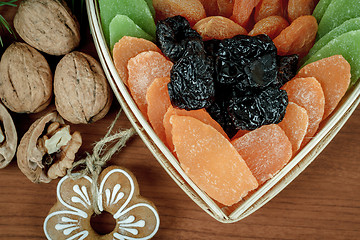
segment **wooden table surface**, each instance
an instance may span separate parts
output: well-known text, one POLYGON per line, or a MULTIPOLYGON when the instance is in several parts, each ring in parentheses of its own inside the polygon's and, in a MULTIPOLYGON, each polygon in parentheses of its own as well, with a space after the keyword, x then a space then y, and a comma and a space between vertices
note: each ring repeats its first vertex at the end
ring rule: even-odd
MULTIPOLYGON (((151 200, 157 207, 161 220, 160 228, 154 239, 184 239, 219 240, 252 239, 360 239, 360 108, 357 109, 352 116, 334 139, 309 167, 305 171, 277 196, 258 211, 237 223, 229 224, 222 224, 212 218, 195 204, 171 179, 152 155, 138 136, 133 137, 122 151, 114 156, 108 165, 119 165, 130 169, 135 175, 139 183, 141 194, 151 200)), ((50 209, 56 201, 55 189, 59 180, 55 180, 48 184, 33 184, 19 171, 15 158, 8 167, 0 170, 0 239, 45 239, 42 228, 44 220, 50 209)), ((91 152, 92 144, 104 135, 108 126, 113 120, 120 107, 115 100, 109 113, 104 119, 90 125, 73 125, 71 129, 78 130, 82 133, 84 143, 79 152, 83 155, 86 151, 91 152)), ((19 139, 25 133, 30 125, 40 115, 30 115, 12 114, 18 131, 19 139)), ((88 53, 97 58, 96 52, 89 35, 85 33, 80 50, 88 53)), ((10 23, 15 13, 16 8, 2 7, 0 12, 10 23)), ((132 126, 123 113, 115 128, 128 128, 132 126)), ((50 58, 50 64, 55 66, 59 58, 50 58)), ((5 44, 9 45, 12 39, 5 35, 5 44)), ((87 28, 88 24, 83 24, 82 28, 87 28)), ((5 50, 1 49, 0 54, 5 50)))

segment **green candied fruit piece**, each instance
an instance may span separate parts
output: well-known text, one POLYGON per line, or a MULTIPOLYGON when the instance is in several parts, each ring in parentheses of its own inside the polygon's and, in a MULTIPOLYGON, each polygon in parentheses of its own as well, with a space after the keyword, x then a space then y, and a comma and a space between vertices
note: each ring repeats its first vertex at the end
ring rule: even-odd
POLYGON ((341 24, 347 20, 354 18, 360 17, 360 0, 333 0, 328 7, 325 12, 319 24, 318 30, 318 34, 317 39, 319 39, 327 33, 341 24))
POLYGON ((112 20, 110 23, 109 27, 110 33, 110 44, 111 50, 112 50, 115 44, 124 36, 128 36, 146 39, 150 41, 154 41, 154 37, 148 34, 131 20, 128 16, 122 15, 116 15, 112 20))
POLYGON ((332 0, 320 0, 316 6, 313 12, 313 15, 316 19, 318 23, 320 22, 325 12, 332 0))
POLYGON ((308 59, 324 46, 333 39, 343 34, 351 31, 360 30, 360 18, 354 18, 344 22, 344 23, 332 30, 317 41, 311 49, 308 54, 303 60, 304 63, 308 59))
POLYGON ((351 31, 341 35, 335 38, 328 43, 314 54, 310 59, 305 62, 304 66, 312 62, 335 55, 342 55, 349 63, 351 67, 351 81, 350 85, 353 85, 360 77, 360 29, 355 31, 351 31))
POLYGON ((149 8, 151 12, 154 19, 155 19, 155 13, 156 15, 155 10, 155 9, 153 5, 153 1, 151 0, 145 0, 148 5, 149 8))
POLYGON ((144 30, 145 32, 154 37, 155 37, 156 26, 155 25, 154 19, 147 3, 145 0, 99 0, 100 15, 102 24, 103 31, 106 39, 107 43, 110 44, 110 36, 109 27, 110 23, 115 16, 119 14, 127 16, 134 21, 134 23, 144 30))

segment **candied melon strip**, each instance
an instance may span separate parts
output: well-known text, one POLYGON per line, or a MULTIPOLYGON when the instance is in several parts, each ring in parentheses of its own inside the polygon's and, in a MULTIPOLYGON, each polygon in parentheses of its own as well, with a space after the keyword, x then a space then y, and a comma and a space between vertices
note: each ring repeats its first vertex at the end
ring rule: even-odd
POLYGON ((235 148, 243 158, 253 174, 259 183, 262 184, 269 179, 285 166, 292 156, 292 146, 284 131, 276 124, 272 124, 270 125, 265 125, 248 133, 237 139, 236 139, 231 142, 235 148))
POLYGON ((220 132, 225 138, 229 140, 228 136, 227 135, 223 129, 210 115, 205 109, 193 110, 188 111, 184 109, 182 109, 174 108, 171 104, 165 114, 163 121, 163 124, 165 129, 166 139, 169 148, 172 152, 174 150, 174 146, 172 140, 170 118, 172 115, 185 116, 189 116, 197 119, 204 123, 209 125, 211 126, 220 132))
POLYGON ((325 99, 324 114, 322 119, 326 118, 331 114, 345 94, 349 86, 351 77, 351 68, 349 63, 340 55, 333 55, 335 56, 328 57, 309 64, 305 66, 298 72, 297 77, 315 77, 318 82, 320 83, 323 90, 325 99))
POLYGON ((223 204, 229 206, 238 202, 252 190, 257 188, 258 184, 245 162, 236 150, 227 139, 211 126, 191 117, 174 115, 169 119, 172 126, 172 138, 179 161, 181 166, 185 172, 200 189, 207 193, 210 197, 223 204))
POLYGON ((289 102, 289 103, 286 109, 286 113, 283 119, 278 125, 283 129, 285 133, 292 145, 293 157, 296 153, 300 148, 302 142, 306 134, 309 122, 309 118, 307 112, 304 108, 299 106, 295 103, 289 102))

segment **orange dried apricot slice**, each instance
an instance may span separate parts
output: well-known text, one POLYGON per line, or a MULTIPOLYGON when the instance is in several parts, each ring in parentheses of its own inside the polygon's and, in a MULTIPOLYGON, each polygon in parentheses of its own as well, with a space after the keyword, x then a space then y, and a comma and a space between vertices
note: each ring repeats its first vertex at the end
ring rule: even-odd
POLYGON ((218 39, 220 40, 233 37, 240 34, 245 35, 247 34, 247 32, 243 27, 229 19, 221 16, 212 16, 203 19, 196 23, 193 28, 201 35, 204 41, 206 41, 212 39, 218 39))
POLYGON ((257 22, 268 17, 273 16, 284 16, 284 1, 282 0, 263 0, 256 6, 255 11, 254 19, 255 17, 255 22, 257 22))
POLYGON ((113 57, 115 66, 120 77, 123 82, 127 85, 128 77, 128 72, 127 65, 129 60, 137 55, 142 52, 148 51, 152 51, 161 52, 159 48, 152 42, 144 39, 133 37, 127 36, 123 36, 115 45, 113 51, 113 57))
POLYGON ((308 77, 306 78, 295 78, 288 82, 281 88, 287 92, 288 96, 289 102, 293 102, 302 107, 306 109, 309 119, 309 123, 308 127, 307 132, 301 146, 302 147, 308 143, 315 134, 323 117, 324 111, 325 100, 323 91, 321 86, 319 82, 313 77, 308 77))
POLYGON ((229 140, 229 139, 227 135, 223 129, 209 114, 205 109, 193 110, 188 111, 184 109, 175 108, 171 105, 166 112, 163 120, 163 124, 165 129, 166 139, 169 148, 172 152, 174 150, 174 146, 172 141, 171 128, 170 120, 171 116, 175 115, 182 116, 189 116, 197 119, 204 123, 209 125, 211 126, 222 134, 225 138, 229 140))
POLYGON ((217 0, 200 0, 205 10, 207 16, 215 16, 219 15, 219 10, 217 2, 217 0))
POLYGON ((164 116, 168 109, 171 104, 170 97, 169 97, 167 85, 170 81, 170 77, 165 77, 163 78, 156 78, 151 84, 147 90, 146 94, 147 108, 147 115, 150 122, 155 132, 161 140, 165 143, 166 141, 165 129, 163 124, 163 120, 164 116))
POLYGON ((261 34, 266 34, 272 39, 276 38, 285 28, 289 26, 287 20, 280 16, 271 16, 263 19, 256 23, 253 28, 249 33, 249 36, 255 36, 261 34))
POLYGON ((174 0, 153 0, 153 5, 155 9, 156 13, 157 20, 161 20, 178 15, 185 17, 189 22, 192 27, 196 22, 206 17, 206 13, 203 6, 199 0, 180 0, 182 1, 174 0))
POLYGON ((287 11, 288 13, 288 18, 290 22, 294 21, 296 19, 301 16, 310 15, 312 15, 312 13, 316 5, 316 4, 315 0, 289 0, 288 5, 287 11))
POLYGON ((219 8, 219 13, 218 15, 226 17, 230 17, 233 14, 234 0, 217 0, 218 10, 219 8))
POLYGON ((243 27, 246 28, 248 27, 251 15, 255 7, 259 4, 260 0, 235 0, 233 10, 233 14, 230 18, 239 24, 243 27))
POLYGON ((299 149, 307 131, 308 126, 309 122, 309 118, 307 112, 304 108, 299 106, 293 102, 289 102, 288 106, 287 106, 285 115, 283 119, 278 125, 283 129, 285 133, 292 145, 292 149, 293 155, 294 156, 299 149))
POLYGON ((145 118, 147 118, 147 112, 146 93, 148 88, 155 78, 168 77, 170 76, 170 71, 173 65, 173 63, 165 58, 162 54, 152 51, 146 51, 148 52, 143 52, 130 59, 127 66, 129 75, 128 81, 128 85, 132 96, 145 118))
POLYGON ((273 41, 278 50, 278 55, 285 55, 298 54, 300 58, 304 57, 307 54, 314 43, 318 27, 316 20, 313 16, 301 16, 292 22, 289 27, 285 28, 273 41))
POLYGON ((174 115, 169 119, 172 126, 172 138, 181 167, 197 186, 209 195, 209 196, 222 204, 230 206, 238 202, 252 190, 257 188, 258 184, 245 162, 236 150, 227 139, 211 126, 200 121, 192 117, 174 115))
POLYGON ((346 92, 349 86, 350 82, 351 75, 350 71, 351 69, 350 64, 346 61, 344 57, 340 55, 333 55, 335 56, 328 57, 306 65, 298 72, 297 77, 315 77, 320 84, 323 90, 325 99, 325 103, 323 119, 327 118, 333 111, 346 92))
POLYGON ((231 142, 235 148, 243 158, 260 185, 269 179, 286 165, 291 158, 292 154, 292 147, 290 142, 284 131, 276 124, 272 124, 270 125, 265 125, 246 134, 241 137, 236 139, 231 142))

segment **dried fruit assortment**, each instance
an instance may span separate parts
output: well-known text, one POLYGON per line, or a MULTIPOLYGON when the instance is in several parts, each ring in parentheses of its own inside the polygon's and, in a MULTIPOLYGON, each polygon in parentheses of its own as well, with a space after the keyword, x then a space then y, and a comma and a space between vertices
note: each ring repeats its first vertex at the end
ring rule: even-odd
POLYGON ((350 47, 360 49, 358 17, 353 9, 351 16, 337 20, 328 20, 334 8, 344 1, 340 0, 329 1, 321 0, 317 6, 316 0, 286 1, 255 0, 251 1, 237 0, 233 1, 221 0, 204 1, 199 0, 176 1, 172 0, 153 0, 156 16, 156 47, 149 41, 128 36, 120 39, 115 45, 113 56, 120 76, 129 88, 144 117, 148 118, 156 133, 175 155, 183 169, 194 182, 212 198, 225 205, 231 205, 241 200, 250 191, 264 183, 285 166, 317 132, 321 121, 330 115, 346 92, 351 78, 353 83, 360 77, 358 61, 350 47), (155 53, 160 57, 153 56, 149 61, 140 62, 139 57, 155 53), (140 81, 135 84, 128 84, 133 75, 140 81), (172 62, 166 71, 163 65, 165 61, 172 62), (323 41, 317 30, 325 35, 323 41), (299 65, 305 62, 304 66, 299 72, 299 65), (151 66, 152 71, 142 70, 151 66), (309 51, 317 40, 314 50, 309 51), (153 73, 161 71, 160 76, 153 73), (225 189, 231 189, 231 194, 225 189))

